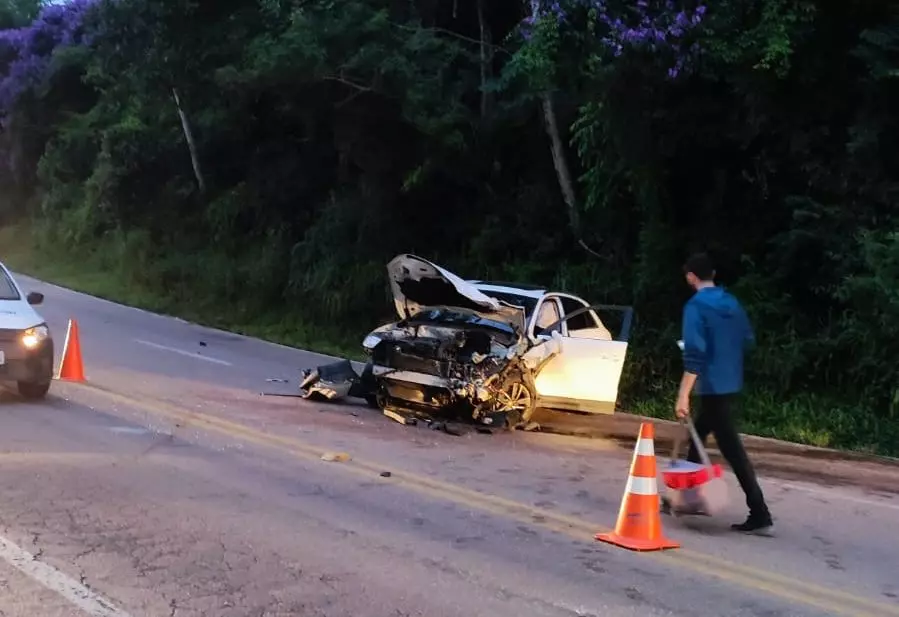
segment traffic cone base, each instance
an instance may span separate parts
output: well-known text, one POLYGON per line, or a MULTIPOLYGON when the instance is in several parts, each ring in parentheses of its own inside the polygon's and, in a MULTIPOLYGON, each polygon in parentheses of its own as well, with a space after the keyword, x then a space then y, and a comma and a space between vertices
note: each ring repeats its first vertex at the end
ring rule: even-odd
POLYGON ((663 536, 653 540, 644 540, 620 536, 614 532, 596 534, 595 539, 610 544, 634 551, 643 552, 676 549, 681 547, 680 544, 663 536))
POLYGON ((69 319, 64 347, 63 356, 60 365, 57 379, 62 380, 76 382, 86 382, 81 354, 77 321, 73 319, 69 319))
POLYGON ((612 533, 606 534, 597 534, 596 539, 611 544, 634 551, 641 552, 647 552, 680 548, 680 544, 671 540, 664 538, 657 541, 651 541, 623 538, 612 533))
POLYGON ((680 544, 665 537, 661 529, 660 501, 657 485, 657 475, 654 448, 654 431, 652 423, 642 423, 632 461, 628 480, 622 500, 615 531, 597 534, 594 539, 636 551, 654 551, 679 548, 680 544))

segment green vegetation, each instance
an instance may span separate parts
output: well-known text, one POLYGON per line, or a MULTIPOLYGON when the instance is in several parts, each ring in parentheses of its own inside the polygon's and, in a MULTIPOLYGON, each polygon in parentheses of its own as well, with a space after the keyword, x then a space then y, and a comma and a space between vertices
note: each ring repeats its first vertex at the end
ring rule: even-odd
POLYGON ((676 346, 681 306, 687 296, 679 266, 690 251, 705 247, 719 257, 721 280, 743 299, 759 334, 745 406, 748 431, 823 446, 899 454, 899 235, 897 231, 899 19, 888 3, 793 0, 720 0, 707 8, 696 0, 625 0, 396 2, 391 0, 78 0, 41 7, 37 0, 15 0, 0 11, 0 177, 0 253, 15 267, 98 295, 326 352, 356 351, 364 332, 392 315, 383 265, 398 252, 415 252, 467 276, 548 284, 597 301, 634 304, 637 314, 631 358, 623 381, 622 402, 629 410, 669 417, 679 368, 676 346))
MULTIPOLYGON (((162 314, 174 315, 201 324, 318 352, 359 360, 364 359, 358 332, 334 327, 313 327, 298 314, 281 309, 264 312, 254 312, 239 304, 227 305, 225 314, 215 303, 215 298, 201 294, 193 295, 187 287, 174 290, 161 286, 158 273, 147 273, 145 268, 136 268, 132 256, 120 261, 121 249, 114 241, 99 241, 76 252, 66 248, 56 250, 52 244, 43 242, 28 225, 16 224, 0 228, 0 257, 12 270, 102 298, 162 314)), ((157 267, 158 261, 149 267, 157 267)))

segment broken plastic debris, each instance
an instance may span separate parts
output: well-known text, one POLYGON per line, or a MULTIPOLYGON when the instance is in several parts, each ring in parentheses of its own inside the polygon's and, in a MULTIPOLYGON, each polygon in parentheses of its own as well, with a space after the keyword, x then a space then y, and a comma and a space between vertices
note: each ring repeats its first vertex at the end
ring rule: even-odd
POLYGON ((328 452, 321 455, 321 460, 328 462, 346 462, 352 460, 350 454, 343 452, 332 453, 334 452, 328 452))
POLYGON ((406 425, 416 425, 418 421, 414 418, 405 416, 395 411, 388 409, 384 409, 382 413, 387 417, 401 424, 406 425))
POLYGON ((462 432, 456 427, 446 422, 440 421, 431 423, 430 428, 433 430, 441 431, 454 436, 461 436, 462 432))

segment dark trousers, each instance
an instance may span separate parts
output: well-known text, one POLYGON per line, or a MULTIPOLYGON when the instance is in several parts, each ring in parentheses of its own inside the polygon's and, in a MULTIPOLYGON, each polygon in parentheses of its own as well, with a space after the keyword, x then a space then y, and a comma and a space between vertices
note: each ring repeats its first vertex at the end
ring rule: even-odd
MULTIPOLYGON (((709 433, 713 434, 719 450, 734 472, 746 497, 746 502, 752 516, 765 518, 770 516, 762 491, 759 485, 753 468, 736 427, 734 406, 736 395, 702 395, 700 399, 699 413, 694 416, 694 424, 697 432, 704 445, 709 433)), ((687 460, 697 463, 701 463, 696 446, 691 442, 687 460)))

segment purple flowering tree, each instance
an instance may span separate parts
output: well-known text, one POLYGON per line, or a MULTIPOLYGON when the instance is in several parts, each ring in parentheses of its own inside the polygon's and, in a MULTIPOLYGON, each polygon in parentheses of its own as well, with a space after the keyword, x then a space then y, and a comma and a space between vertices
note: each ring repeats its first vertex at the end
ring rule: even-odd
POLYGON ((66 3, 45 5, 35 20, 28 26, 0 31, 0 112, 5 120, 21 96, 42 83, 46 78, 54 53, 58 49, 86 43, 85 34, 82 24, 85 13, 92 5, 92 0, 70 0, 66 3))
POLYGON ((57 127, 56 120, 67 106, 56 101, 53 92, 54 76, 64 73, 67 85, 64 100, 72 100, 71 84, 80 84, 80 80, 68 81, 72 74, 58 52, 74 48, 86 42, 83 20, 92 0, 70 0, 64 4, 48 4, 43 6, 30 24, 22 27, 0 30, 0 179, 9 186, 23 188, 34 183, 36 164, 57 127))
POLYGON ((614 16, 607 8, 604 3, 600 3, 596 10, 599 19, 608 29, 608 34, 601 40, 617 58, 628 49, 655 53, 665 50, 672 50, 676 52, 673 66, 668 67, 668 78, 675 78, 687 67, 690 60, 699 53, 698 43, 686 44, 692 31, 700 25, 707 10, 705 5, 699 4, 690 14, 683 10, 678 10, 672 0, 667 0, 663 6, 654 11, 650 8, 647 0, 639 0, 636 4, 631 19, 614 16))
POLYGON ((616 58, 628 52, 663 54, 674 52, 674 60, 667 70, 668 77, 675 78, 689 66, 689 61, 699 53, 699 45, 691 41, 693 33, 703 22, 708 8, 700 2, 688 10, 672 0, 659 1, 641 0, 626 2, 607 0, 528 0, 529 13, 521 25, 521 32, 526 41, 532 42, 541 25, 550 23, 553 27, 579 31, 582 36, 596 40, 602 47, 597 53, 606 53, 616 58))
MULTIPOLYGON (((596 90, 598 86, 587 83, 598 79, 599 72, 614 71, 615 65, 633 58, 644 59, 659 67, 663 79, 675 79, 691 67, 700 50, 694 39, 694 32, 702 23, 707 9, 704 5, 691 0, 692 7, 688 9, 670 0, 525 0, 526 16, 519 27, 524 42, 508 70, 507 77, 523 79, 533 92, 539 92, 545 127, 561 192, 567 207, 570 227, 583 248, 596 255, 582 239, 577 192, 566 151, 566 127, 560 121, 555 100, 557 92, 564 91, 571 99, 578 89, 596 90)), ((583 106, 578 116, 585 115, 583 106)))

